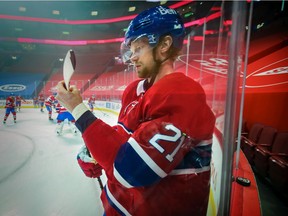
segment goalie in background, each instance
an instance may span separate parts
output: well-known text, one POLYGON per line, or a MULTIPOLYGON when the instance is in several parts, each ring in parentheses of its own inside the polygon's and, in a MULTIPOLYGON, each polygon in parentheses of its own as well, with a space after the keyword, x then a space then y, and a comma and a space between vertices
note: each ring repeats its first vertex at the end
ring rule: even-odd
POLYGON ((63 134, 62 133, 65 119, 69 120, 68 121, 68 125, 70 126, 71 131, 75 134, 77 134, 77 129, 75 125, 75 120, 71 113, 64 107, 58 102, 58 104, 56 106, 56 112, 58 113, 57 120, 56 133, 59 135, 63 134))

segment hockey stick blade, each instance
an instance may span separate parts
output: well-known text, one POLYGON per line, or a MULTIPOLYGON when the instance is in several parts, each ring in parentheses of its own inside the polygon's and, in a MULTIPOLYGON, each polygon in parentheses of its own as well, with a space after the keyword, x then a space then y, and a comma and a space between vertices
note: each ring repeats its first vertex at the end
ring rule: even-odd
POLYGON ((70 80, 75 70, 76 66, 76 59, 74 51, 70 49, 67 53, 64 61, 63 68, 63 74, 65 85, 67 90, 69 90, 69 88, 70 80))

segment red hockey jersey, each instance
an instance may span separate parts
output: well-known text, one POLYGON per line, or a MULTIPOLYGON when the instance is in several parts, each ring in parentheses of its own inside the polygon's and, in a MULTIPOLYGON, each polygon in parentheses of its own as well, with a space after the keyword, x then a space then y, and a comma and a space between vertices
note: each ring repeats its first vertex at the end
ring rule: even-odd
POLYGON ((51 106, 55 105, 57 101, 56 100, 54 96, 55 95, 50 95, 45 101, 45 105, 50 106, 51 106))
POLYGON ((68 112, 68 110, 63 106, 59 103, 58 102, 55 108, 57 113, 61 113, 68 112))
POLYGON ((16 99, 15 97, 16 102, 21 102, 22 100, 25 101, 21 96, 16 96, 16 99))
POLYGON ((5 108, 14 108, 15 106, 15 101, 14 97, 10 96, 6 98, 6 101, 5 108))
POLYGON ((38 100, 41 104, 41 102, 45 102, 45 99, 43 94, 39 94, 38 100))
POLYGON ((94 97, 90 97, 88 100, 88 104, 90 105, 94 105, 96 101, 96 98, 94 97))
POLYGON ((198 83, 187 77, 182 73, 174 73, 167 75, 149 88, 145 89, 146 80, 138 80, 130 84, 123 93, 121 110, 119 115, 117 127, 111 127, 99 119, 89 122, 87 112, 77 120, 83 134, 83 138, 92 155, 105 170, 108 181, 101 195, 104 206, 106 216, 115 215, 131 215, 136 216, 161 215, 165 216, 196 215, 206 215, 210 186, 210 168, 212 137, 214 128, 215 118, 212 112, 206 103, 206 97, 202 88, 198 83))

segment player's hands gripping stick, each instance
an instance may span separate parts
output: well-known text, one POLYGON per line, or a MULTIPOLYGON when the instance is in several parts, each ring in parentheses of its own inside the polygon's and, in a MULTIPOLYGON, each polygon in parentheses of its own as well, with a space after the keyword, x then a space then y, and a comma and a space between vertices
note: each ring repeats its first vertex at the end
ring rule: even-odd
POLYGON ((84 145, 80 150, 77 156, 77 160, 80 167, 86 176, 92 178, 97 178, 101 176, 102 174, 102 167, 91 157, 89 152, 86 146, 84 145))

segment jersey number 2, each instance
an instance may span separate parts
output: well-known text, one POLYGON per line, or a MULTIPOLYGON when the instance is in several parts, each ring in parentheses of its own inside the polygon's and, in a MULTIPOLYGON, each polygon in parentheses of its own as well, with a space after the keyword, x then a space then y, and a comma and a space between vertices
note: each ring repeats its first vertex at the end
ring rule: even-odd
POLYGON ((178 152, 185 138, 184 136, 181 137, 181 132, 180 130, 171 124, 169 124, 165 126, 165 129, 175 132, 175 134, 170 136, 169 135, 157 134, 154 135, 149 142, 150 142, 150 144, 154 146, 160 153, 164 153, 165 151, 165 149, 157 142, 160 140, 172 142, 176 142, 180 137, 182 138, 181 139, 179 143, 176 147, 171 153, 167 153, 167 155, 165 156, 168 161, 172 162, 176 153, 178 152))

